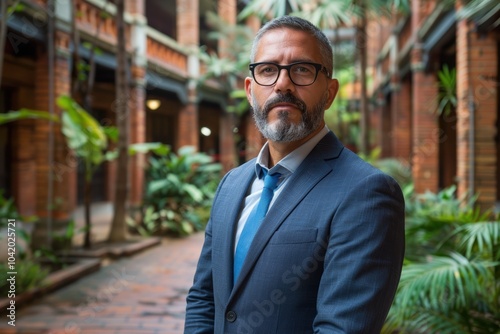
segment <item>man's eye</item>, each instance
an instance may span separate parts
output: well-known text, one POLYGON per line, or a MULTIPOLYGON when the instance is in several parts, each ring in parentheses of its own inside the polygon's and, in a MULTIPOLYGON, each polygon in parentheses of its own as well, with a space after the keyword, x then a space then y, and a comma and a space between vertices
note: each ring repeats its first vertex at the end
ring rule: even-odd
POLYGON ((272 66, 263 66, 259 69, 259 73, 264 74, 271 74, 276 72, 276 67, 272 66))
POLYGON ((294 69, 294 70, 296 73, 307 74, 312 72, 311 68, 310 68, 306 66, 296 66, 294 69))

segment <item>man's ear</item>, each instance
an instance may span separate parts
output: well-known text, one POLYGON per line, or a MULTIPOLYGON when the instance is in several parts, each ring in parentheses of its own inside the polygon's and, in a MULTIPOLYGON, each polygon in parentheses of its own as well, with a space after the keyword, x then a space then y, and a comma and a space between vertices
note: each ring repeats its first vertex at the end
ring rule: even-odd
POLYGON ((327 94, 327 100, 326 109, 328 109, 330 107, 334 100, 338 92, 339 88, 339 84, 338 80, 334 78, 329 80, 327 94))
POLYGON ((252 78, 248 77, 246 77, 244 82, 247 99, 250 105, 252 106, 252 97, 251 99, 252 94, 251 90, 252 78))

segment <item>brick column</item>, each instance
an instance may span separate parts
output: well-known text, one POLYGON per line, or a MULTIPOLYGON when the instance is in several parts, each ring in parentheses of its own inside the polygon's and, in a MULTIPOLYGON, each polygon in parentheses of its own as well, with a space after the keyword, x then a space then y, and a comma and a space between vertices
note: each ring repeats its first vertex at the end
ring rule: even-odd
POLYGON ((416 193, 422 193, 428 190, 434 192, 438 192, 439 180, 439 129, 436 111, 437 107, 438 85, 436 77, 433 73, 426 73, 424 68, 421 42, 418 37, 418 33, 421 23, 426 16, 431 11, 433 2, 427 0, 414 0, 412 3, 412 12, 411 23, 413 35, 413 48, 411 52, 412 86, 412 172, 416 193))
POLYGON ((426 73, 423 68, 422 61, 421 46, 417 44, 413 48, 411 57, 413 73, 413 86, 412 84, 413 96, 412 107, 413 111, 412 118, 413 129, 412 138, 413 149, 412 162, 412 171, 416 193, 422 193, 428 190, 434 192, 438 191, 439 171, 439 162, 438 158, 439 150, 439 127, 436 113, 437 107, 438 85, 436 77, 433 73, 426 73))
POLYGON ((220 146, 220 161, 222 164, 225 172, 237 166, 237 161, 235 151, 235 143, 233 130, 235 126, 234 115, 230 113, 221 114, 219 125, 220 124, 219 138, 220 146))
POLYGON ((177 33, 178 31, 177 41, 181 44, 187 46, 197 46, 199 43, 199 0, 177 0, 177 33))
POLYGON ((246 160, 249 160, 257 156, 259 152, 263 145, 266 141, 261 134, 256 126, 250 111, 250 115, 247 116, 245 134, 246 132, 246 145, 245 150, 246 160))
MULTIPOLYGON (((134 82, 134 86, 130 90, 130 144, 145 143, 146 131, 145 100, 145 90, 144 86, 145 72, 144 68, 141 68, 134 66, 132 72, 134 82)), ((130 188, 129 201, 131 208, 140 206, 142 199, 144 183, 144 170, 146 166, 145 155, 140 153, 130 157, 130 188)))
MULTIPOLYGON (((220 156, 221 162, 225 172, 237 166, 237 160, 235 142, 235 137, 233 130, 235 127, 234 115, 224 110, 221 114, 219 136, 220 156)), ((237 5, 236 0, 228 0, 226 1, 218 1, 218 13, 221 18, 230 25, 236 25, 237 9, 237 5)), ((219 57, 226 57, 230 56, 229 50, 232 46, 231 45, 234 41, 224 39, 220 39, 218 42, 219 57)))
MULTIPOLYGON (((199 134, 198 107, 195 98, 190 98, 189 102, 180 109, 178 116, 178 120, 179 126, 178 128, 177 149, 184 146, 193 146, 199 149, 199 134)), ((189 94, 191 96, 195 95, 196 91, 192 90, 189 94)))
MULTIPOLYGON (((12 154, 9 163, 11 166, 11 187, 12 195, 16 202, 16 206, 20 214, 28 216, 36 214, 36 152, 33 144, 34 142, 35 120, 23 120, 11 123, 12 134, 11 139, 12 154)), ((17 97, 12 110, 17 110, 21 108, 33 108, 32 90, 21 87, 18 91, 17 97)))
MULTIPOLYGON (((218 1, 218 13, 219 17, 223 19, 227 24, 232 25, 236 25, 237 9, 237 5, 236 0, 225 0, 223 1, 218 1)), ((219 39, 218 43, 219 55, 221 57, 228 56, 227 54, 231 47, 231 43, 234 43, 234 41, 222 39, 219 39)))
POLYGON ((479 194, 478 203, 483 209, 489 209, 495 204, 497 187, 496 171, 497 165, 495 136, 498 130, 496 126, 498 91, 496 73, 498 73, 498 51, 497 42, 494 33, 484 34, 475 32, 473 23, 462 20, 457 23, 457 93, 458 97, 457 116, 457 161, 458 195, 462 195, 468 192, 479 194))
MULTIPOLYGON (((146 47, 146 30, 147 23, 144 14, 144 5, 143 0, 127 0, 127 10, 133 18, 131 25, 131 36, 132 46, 135 51, 134 64, 133 62, 131 71, 132 79, 132 86, 129 93, 130 95, 130 144, 145 143, 146 139, 145 90, 145 79, 147 62, 146 47)), ((145 155, 140 153, 130 157, 130 180, 129 207, 133 210, 140 206, 142 202, 144 183, 144 170, 146 166, 145 155)))
MULTIPOLYGON (((199 62, 194 52, 188 56, 188 70, 189 74, 188 87, 188 103, 181 108, 179 112, 178 119, 177 145, 177 149, 183 146, 193 146, 199 149, 199 131, 198 108, 197 99, 196 80, 199 75, 199 62)), ((198 0, 177 0, 177 29, 178 33, 177 40, 180 44, 195 50, 199 43, 199 4, 198 0)))
POLYGON ((409 81, 398 82, 397 87, 393 92, 391 106, 393 128, 392 129, 392 153, 394 157, 402 159, 409 162, 411 157, 411 85, 409 81))
MULTIPOLYGON (((35 133, 32 144, 36 153, 36 215, 42 219, 48 217, 48 205, 52 206, 52 219, 62 221, 70 219, 76 204, 76 169, 77 165, 75 157, 69 150, 62 132, 60 123, 53 123, 52 130, 54 139, 53 152, 54 161, 49 161, 49 135, 50 131, 49 122, 45 121, 37 121, 35 127, 35 133), (52 174, 53 197, 48 199, 49 173, 52 174)), ((59 31, 56 34, 56 47, 57 51, 54 62, 54 101, 61 95, 70 95, 70 76, 68 47, 69 43, 69 34, 59 31)), ((40 54, 36 64, 35 75, 35 108, 39 110, 49 110, 49 87, 48 54, 40 54)), ((62 112, 56 107, 55 111, 59 116, 62 112)))

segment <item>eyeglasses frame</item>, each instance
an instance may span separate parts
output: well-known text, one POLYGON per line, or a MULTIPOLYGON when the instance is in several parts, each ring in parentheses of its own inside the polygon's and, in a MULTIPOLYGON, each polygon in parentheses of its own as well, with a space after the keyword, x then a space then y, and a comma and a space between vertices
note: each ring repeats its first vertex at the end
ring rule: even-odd
POLYGON ((257 84, 261 86, 273 86, 278 80, 282 69, 286 69, 289 77, 292 83, 297 86, 309 86, 315 83, 319 72, 323 72, 329 79, 330 77, 329 71, 326 68, 326 67, 319 63, 309 62, 299 61, 301 62, 296 62, 286 65, 280 65, 273 62, 261 62, 253 63, 249 64, 249 70, 251 71, 252 77, 257 84), (290 74, 290 69, 294 66, 300 64, 305 64, 314 66, 316 69, 316 74, 314 80, 310 84, 304 85, 295 83, 292 78, 290 74), (268 64, 276 66, 278 69, 278 74, 274 82, 270 84, 262 84, 258 82, 255 78, 255 74, 254 73, 255 67, 264 64, 268 64))

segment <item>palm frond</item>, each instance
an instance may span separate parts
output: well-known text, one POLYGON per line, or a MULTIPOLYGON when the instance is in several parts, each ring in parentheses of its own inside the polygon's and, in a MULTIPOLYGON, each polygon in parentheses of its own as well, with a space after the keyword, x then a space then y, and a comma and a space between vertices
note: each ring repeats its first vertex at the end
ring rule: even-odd
POLYGON ((457 231, 461 236, 461 241, 460 246, 465 248, 465 253, 468 258, 474 254, 488 254, 491 261, 500 261, 500 221, 494 221, 492 222, 478 222, 466 224, 460 227, 457 231))
POLYGON ((465 321, 463 317, 457 317, 457 313, 445 314, 439 310, 422 308, 418 308, 414 318, 411 322, 411 327, 418 333, 429 333, 452 334, 467 334, 471 333, 468 323, 465 321))
POLYGON ((404 267, 401 278, 399 291, 396 298, 403 308, 410 308, 414 305, 421 305, 431 309, 442 310, 446 313, 457 308, 461 308, 487 293, 487 287, 491 286, 494 278, 490 268, 500 264, 490 261, 486 261, 470 260, 458 253, 451 253, 449 257, 433 257, 428 263, 415 263, 404 267))
POLYGON ((479 19, 488 13, 499 10, 500 5, 497 0, 471 0, 461 9, 459 13, 457 13, 458 18, 475 19, 479 19))
POLYGON ((317 26, 324 29, 329 29, 338 27, 342 25, 349 25, 352 21, 352 10, 353 8, 352 1, 348 0, 340 0, 336 1, 321 1, 319 4, 315 5, 309 1, 302 1, 300 4, 300 10, 291 14, 300 16, 317 26))
POLYGON ((456 90, 456 68, 451 69, 445 64, 442 69, 438 72, 439 86, 440 89, 439 94, 439 103, 438 110, 439 114, 449 115, 452 109, 457 107, 458 101, 456 90))
POLYGON ((298 11, 299 9, 297 0, 277 0, 273 1, 265 0, 251 0, 241 12, 238 16, 238 19, 242 20, 250 16, 255 15, 263 19, 270 19, 286 15, 289 11, 294 12, 298 11))

